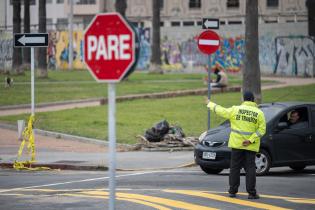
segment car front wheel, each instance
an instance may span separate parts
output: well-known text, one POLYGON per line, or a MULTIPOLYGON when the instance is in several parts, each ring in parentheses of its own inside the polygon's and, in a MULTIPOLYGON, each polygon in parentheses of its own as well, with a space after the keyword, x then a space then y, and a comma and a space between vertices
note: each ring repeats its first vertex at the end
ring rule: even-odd
POLYGON ((271 165, 271 159, 267 151, 263 150, 260 151, 260 152, 256 154, 255 165, 256 163, 256 175, 260 176, 265 175, 268 173, 271 165))
POLYGON ((223 172, 223 169, 213 168, 206 167, 202 166, 199 167, 206 173, 209 174, 219 174, 222 170, 223 172))

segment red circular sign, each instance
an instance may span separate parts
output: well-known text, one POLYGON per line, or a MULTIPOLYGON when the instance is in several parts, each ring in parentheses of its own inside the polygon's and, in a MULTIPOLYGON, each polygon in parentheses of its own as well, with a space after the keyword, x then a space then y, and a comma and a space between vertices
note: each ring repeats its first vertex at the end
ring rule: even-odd
POLYGON ((197 41, 198 43, 198 47, 201 52, 207 54, 211 54, 218 50, 218 49, 220 45, 220 39, 219 35, 215 32, 210 30, 209 30, 202 32, 199 36, 197 41))
POLYGON ((95 79, 100 82, 119 82, 131 68, 135 62, 135 33, 129 25, 119 13, 107 13, 96 15, 88 27, 86 28, 84 36, 84 59, 88 68, 95 79))

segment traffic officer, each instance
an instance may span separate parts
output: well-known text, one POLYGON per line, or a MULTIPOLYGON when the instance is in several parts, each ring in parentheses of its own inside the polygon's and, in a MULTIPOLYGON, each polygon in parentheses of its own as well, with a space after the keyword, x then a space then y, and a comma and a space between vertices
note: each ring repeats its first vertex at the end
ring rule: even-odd
POLYGON ((243 166, 246 173, 246 189, 248 193, 248 199, 259 199, 256 189, 256 171, 255 158, 256 154, 259 150, 260 144, 260 138, 265 134, 266 128, 265 118, 263 113, 254 101, 254 96, 252 92, 246 91, 243 95, 244 102, 238 106, 233 106, 229 108, 225 108, 210 101, 208 101, 207 107, 216 114, 231 121, 231 131, 228 145, 231 149, 230 175, 229 176, 229 197, 236 197, 240 183, 240 171, 243 166))

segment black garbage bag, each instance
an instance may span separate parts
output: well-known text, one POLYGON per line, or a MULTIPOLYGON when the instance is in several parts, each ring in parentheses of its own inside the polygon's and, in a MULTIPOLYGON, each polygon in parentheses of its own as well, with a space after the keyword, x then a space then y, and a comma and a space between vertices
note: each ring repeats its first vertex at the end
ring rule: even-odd
POLYGON ((162 120, 164 121, 161 121, 156 124, 151 128, 145 131, 145 137, 148 141, 153 142, 159 142, 163 140, 164 135, 168 133, 169 131, 169 124, 166 120, 162 120))
POLYGON ((169 134, 173 134, 176 138, 181 139, 184 137, 185 137, 185 133, 184 133, 182 128, 180 126, 176 125, 172 126, 170 128, 169 134))

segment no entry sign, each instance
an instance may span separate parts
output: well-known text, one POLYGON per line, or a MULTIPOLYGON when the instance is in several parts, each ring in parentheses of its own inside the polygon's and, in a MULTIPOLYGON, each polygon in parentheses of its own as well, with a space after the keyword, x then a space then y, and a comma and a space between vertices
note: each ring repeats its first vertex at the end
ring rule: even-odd
POLYGON ((218 49, 220 45, 220 39, 219 35, 215 32, 210 30, 208 30, 201 33, 198 38, 198 47, 201 52, 205 54, 211 54, 218 50, 218 49))
POLYGON ((135 33, 122 16, 118 13, 108 13, 104 14, 98 14, 87 28, 84 35, 84 58, 88 68, 96 80, 100 82, 119 82, 129 70, 133 67, 136 60, 135 55, 135 33))

